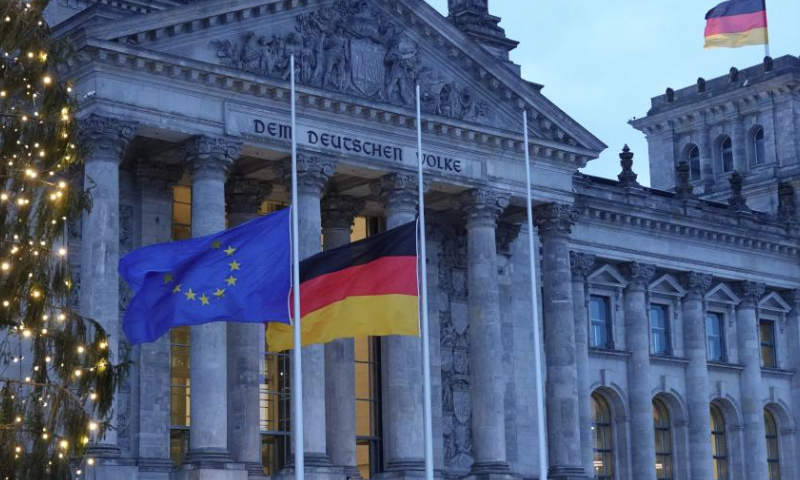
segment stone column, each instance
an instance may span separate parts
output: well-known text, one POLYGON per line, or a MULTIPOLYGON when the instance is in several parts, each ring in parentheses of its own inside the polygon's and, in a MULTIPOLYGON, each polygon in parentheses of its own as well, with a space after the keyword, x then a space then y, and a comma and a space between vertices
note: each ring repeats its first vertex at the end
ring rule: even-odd
POLYGON ((698 127, 699 135, 699 145, 701 164, 701 177, 705 186, 706 194, 712 190, 715 183, 715 169, 713 151, 710 133, 710 126, 704 123, 698 127))
MULTIPOLYGON (((265 348, 265 328, 263 324, 240 323, 228 323, 227 328, 227 352, 228 430, 227 434, 229 451, 236 462, 244 464, 250 478, 263 476, 260 424, 261 413, 260 404, 260 387, 265 348)), ((240 225, 257 217, 259 208, 264 200, 271 192, 271 185, 260 181, 236 175, 228 181, 225 192, 229 228, 240 225)))
MULTIPOLYGON (((140 469, 160 473, 164 476, 174 468, 170 456, 170 352, 170 335, 164 335, 155 342, 143 344, 139 347, 139 393, 138 464, 140 469)), ((141 204, 141 246, 171 241, 172 232, 172 210, 173 198, 172 187, 182 176, 182 168, 149 161, 140 161, 136 168, 141 204)))
MULTIPOLYGON (((792 312, 787 315, 787 325, 786 329, 787 339, 787 347, 792 354, 790 356, 791 360, 790 367, 800 372, 800 290, 793 290, 785 293, 784 299, 788 301, 793 308, 792 312)), ((794 417, 795 421, 800 418, 800 376, 794 375, 791 381, 791 391, 792 409, 791 414, 794 417)), ((800 458, 795 458, 793 462, 795 476, 800 475, 800 458)), ((794 435, 794 442, 795 448, 800 445, 800 430, 795 429, 794 435)))
MULTIPOLYGON (((302 352, 304 437, 304 453, 306 468, 311 471, 332 466, 327 453, 326 432, 326 400, 325 357, 323 344, 304 347, 302 352)), ((321 248, 321 195, 326 184, 335 172, 336 165, 335 161, 322 157, 317 157, 302 153, 298 155, 298 201, 297 210, 299 219, 298 246, 301 260, 320 252, 321 248)), ((291 176, 291 167, 285 164, 284 179, 288 186, 291 176)))
MULTIPOLYGON (((125 148, 134 136, 138 124, 100 116, 94 114, 81 121, 80 127, 83 143, 90 151, 85 160, 84 171, 84 188, 90 192, 93 207, 84 216, 82 223, 80 306, 83 315, 99 322, 106 332, 112 361, 119 361, 120 326, 119 311, 120 286, 117 268, 119 259, 119 166, 123 160, 125 148)), ((117 416, 113 412, 110 420, 112 428, 107 430, 103 438, 93 439, 99 443, 91 445, 95 456, 118 457, 120 452, 117 442, 117 416)))
POLYGON ((712 281, 712 276, 692 272, 683 275, 683 285, 687 292, 682 302, 682 313, 684 329, 684 341, 685 355, 689 362, 686 368, 686 397, 689 425, 689 445, 691 472, 691 478, 713 478, 712 459, 709 394, 704 296, 712 281))
POLYGON ((767 467, 764 417, 761 399, 764 395, 761 380, 761 365, 760 344, 758 332, 758 303, 766 289, 764 284, 746 281, 739 284, 737 293, 742 300, 736 309, 739 362, 745 367, 740 376, 741 397, 746 457, 744 463, 747 480, 766 480, 768 473, 767 467))
POLYGON ((579 406, 581 450, 583 466, 589 472, 593 471, 593 447, 594 437, 592 429, 593 419, 593 411, 591 399, 589 367, 589 323, 588 306, 589 300, 587 278, 595 263, 595 255, 576 252, 570 252, 572 275, 572 288, 575 336, 575 343, 578 386, 578 402, 579 406))
MULTIPOLYGON (((324 346, 326 389, 325 393, 326 407, 326 422, 327 452, 333 464, 343 468, 346 476, 353 478, 360 478, 360 472, 357 467, 356 446, 356 414, 354 338, 337 339, 324 346)), ((351 197, 328 193, 322 200, 322 219, 323 249, 328 250, 349 244, 351 240, 352 227, 356 214, 364 207, 364 202, 351 197)))
POLYGON ((633 478, 640 480, 656 480, 655 461, 655 438, 650 370, 650 328, 647 296, 647 288, 655 272, 655 266, 635 262, 624 265, 624 272, 629 283, 625 291, 624 300, 627 349, 630 353, 627 369, 631 436, 635 441, 635 445, 632 449, 632 458, 633 478))
POLYGON ((535 218, 542 244, 543 256, 541 264, 543 295, 544 338, 547 370, 546 392, 550 478, 562 480, 585 479, 584 462, 581 451, 580 428, 580 412, 578 402, 577 363, 575 348, 575 332, 569 250, 569 237, 572 226, 580 214, 569 205, 551 203, 536 207, 535 218))
MULTIPOLYGON (((191 406, 190 442, 184 469, 221 470, 232 460, 227 445, 228 426, 227 369, 227 323, 213 323, 191 327, 190 358, 191 406)), ((189 140, 184 147, 185 161, 191 173, 192 181, 192 237, 199 237, 216 233, 225 229, 225 184, 228 172, 234 160, 239 155, 240 145, 224 138, 213 138, 201 136, 189 140)))
MULTIPOLYGON (((387 472, 393 476, 418 476, 424 469, 424 443, 422 367, 421 339, 407 336, 391 336, 382 338, 383 358, 382 378, 384 402, 384 431, 387 472)), ((418 209, 418 184, 416 175, 392 174, 383 177, 373 188, 379 195, 383 203, 387 221, 387 229, 391 229, 415 220, 418 209)))
POLYGON ((472 404, 472 428, 474 461, 470 475, 483 476, 510 473, 506 457, 504 384, 499 353, 503 350, 498 283, 496 232, 498 217, 509 204, 509 195, 500 192, 481 188, 465 192, 460 198, 462 209, 466 215, 468 258, 468 287, 470 346, 470 388, 472 404))

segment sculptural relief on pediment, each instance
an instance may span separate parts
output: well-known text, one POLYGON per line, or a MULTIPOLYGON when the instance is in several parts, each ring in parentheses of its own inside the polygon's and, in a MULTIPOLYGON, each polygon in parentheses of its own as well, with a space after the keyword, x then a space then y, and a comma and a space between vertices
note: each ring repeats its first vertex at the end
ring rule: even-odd
POLYGON ((426 61, 418 44, 403 30, 364 0, 337 0, 334 4, 316 11, 298 15, 286 31, 280 32, 278 27, 269 32, 250 31, 235 39, 216 40, 210 43, 223 66, 267 77, 288 80, 290 76, 290 56, 294 54, 296 80, 299 84, 371 99, 411 108, 415 103, 415 84, 421 85, 422 108, 424 112, 467 121, 489 124, 493 121, 493 113, 487 101, 480 98, 472 88, 448 77, 444 71, 426 61))

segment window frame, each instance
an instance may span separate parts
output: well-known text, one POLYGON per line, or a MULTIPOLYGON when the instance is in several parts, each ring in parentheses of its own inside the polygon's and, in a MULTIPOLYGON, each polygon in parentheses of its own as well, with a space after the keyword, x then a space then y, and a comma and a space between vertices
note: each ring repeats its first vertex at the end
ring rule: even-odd
POLYGON ((780 433, 779 424, 775 415, 770 410, 765 408, 764 410, 765 432, 768 472, 769 480, 781 480, 780 447, 780 433), (773 433, 770 432, 770 423, 772 426, 773 433), (775 455, 770 454, 774 451, 775 455))
POLYGON ((750 139, 752 148, 750 166, 753 167, 766 164, 766 136, 764 128, 758 124, 752 131, 750 139), (758 138, 760 134, 761 138, 758 138))
POLYGON ((613 412, 609 403, 600 393, 596 392, 591 395, 592 405, 592 420, 593 440, 592 444, 593 454, 593 468, 596 469, 598 464, 598 454, 602 457, 602 466, 606 467, 606 460, 610 465, 610 474, 597 475, 595 470, 595 480, 615 480, 616 476, 616 452, 614 447, 616 442, 613 416, 613 412), (596 415, 597 409, 598 404, 607 416, 607 420, 600 423, 596 415), (603 438, 602 448, 598 448, 598 439, 603 438), (599 434, 601 427, 603 434, 599 434))
POLYGON ((594 349, 607 350, 615 350, 613 334, 613 313, 612 300, 610 296, 601 294, 590 293, 589 298, 589 347, 594 349), (605 329, 606 341, 604 346, 596 342, 595 329, 595 319, 592 315, 592 304, 595 299, 602 299, 605 307, 605 329))
POLYGON ((710 419, 712 450, 712 459, 715 479, 722 480, 728 480, 729 476, 729 450, 727 440, 726 426, 725 417, 721 409, 716 404, 710 404, 710 419), (722 454, 718 453, 722 450, 722 454))
POLYGON ((650 302, 648 313, 650 344, 650 354, 659 357, 669 357, 673 355, 671 328, 670 316, 671 314, 671 305, 667 303, 654 302, 650 302), (658 308, 662 310, 664 314, 663 339, 665 348, 663 352, 656 352, 655 347, 655 340, 653 320, 653 308, 658 308))
POLYGON ((758 325, 759 349, 761 364, 761 368, 775 369, 779 368, 778 354, 776 330, 775 328, 777 321, 769 317, 763 318, 759 318, 758 325), (764 356, 764 348, 766 347, 770 348, 772 353, 772 364, 767 366, 764 356), (769 330, 771 338, 771 342, 766 342, 762 336, 762 326, 769 326, 769 330))
POLYGON ((656 460, 656 480, 673 480, 675 472, 675 455, 674 438, 669 408, 666 402, 658 398, 653 398, 654 420, 654 430, 656 437, 656 448, 655 452, 656 460), (668 445, 669 451, 659 451, 657 445, 659 444, 658 438, 660 434, 667 437, 667 442, 663 441, 663 437, 660 443, 668 445), (664 458, 662 465, 669 465, 669 468, 661 468, 665 475, 659 476, 657 465, 659 462, 659 458, 664 458), (669 471, 672 475, 666 476, 669 471), (660 422, 655 421, 657 417, 660 422))
POLYGON ((707 361, 712 362, 725 363, 728 361, 726 336, 725 319, 725 313, 712 310, 710 310, 705 312, 705 326, 707 361), (720 359, 711 358, 709 329, 709 316, 713 316, 719 320, 719 337, 720 359))
POLYGON ((690 144, 687 155, 687 162, 690 167, 690 182, 698 182, 702 180, 702 165, 701 160, 700 151, 699 147, 695 144, 690 144))
POLYGON ((728 135, 724 135, 720 137, 718 144, 718 153, 722 172, 726 174, 735 171, 735 162, 732 138, 728 135), (728 169, 728 164, 727 159, 730 163, 728 169))

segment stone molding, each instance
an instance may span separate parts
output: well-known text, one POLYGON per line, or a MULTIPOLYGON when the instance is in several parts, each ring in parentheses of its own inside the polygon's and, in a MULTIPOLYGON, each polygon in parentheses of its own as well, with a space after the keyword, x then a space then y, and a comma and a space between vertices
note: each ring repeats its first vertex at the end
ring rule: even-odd
POLYGON ((146 159, 139 159, 136 164, 135 173, 139 187, 144 194, 163 200, 172 200, 173 196, 172 188, 180 180, 183 175, 183 168, 177 165, 170 165, 146 159))
POLYGON ((573 281, 578 281, 585 282, 592 271, 596 261, 596 255, 574 251, 570 251, 570 262, 573 281))
POLYGON ((632 262, 621 265, 621 270, 628 283, 627 289, 641 290, 645 290, 654 276, 656 267, 654 265, 638 262, 632 262))
POLYGON ((466 191, 459 196, 456 201, 466 215, 467 227, 486 226, 496 228, 499 217, 502 213, 510 204, 510 194, 496 190, 485 188, 477 188, 466 191))
POLYGON ((226 178, 233 164, 234 160, 238 158, 241 150, 241 142, 219 137, 197 136, 184 143, 183 148, 185 162, 189 166, 193 179, 210 178, 226 178))
POLYGON ((133 139, 138 128, 138 122, 131 122, 93 114, 79 121, 80 136, 83 143, 89 146, 90 151, 85 160, 87 163, 97 160, 107 161, 111 159, 120 164, 123 159, 123 154, 129 142, 133 139))
MULTIPOLYGON (((418 211, 419 196, 418 195, 418 175, 399 173, 393 174, 385 175, 375 182, 372 183, 370 187, 373 194, 378 196, 383 204, 385 210, 412 212, 416 215, 418 211)), ((423 189, 427 192, 427 185, 423 185, 423 189)))
POLYGON ((757 308, 758 304, 765 292, 766 286, 764 283, 748 281, 737 282, 735 290, 737 294, 741 298, 740 308, 757 308))
POLYGON ((352 233, 352 227, 356 216, 364 207, 366 202, 360 199, 335 193, 328 193, 321 199, 322 221, 322 229, 346 229, 352 233))
POLYGON ((269 196, 272 192, 272 185, 269 183, 237 175, 230 178, 227 183, 225 190, 226 204, 228 213, 239 214, 252 214, 257 213, 265 198, 269 196))
MULTIPOLYGON (((297 154, 298 192, 321 195, 327 183, 333 176, 335 172, 337 164, 335 160, 325 157, 313 155, 301 152, 297 154)), ((287 160, 281 165, 282 173, 282 180, 291 194, 291 177, 292 171, 291 160, 287 160)))
POLYGON ((536 206, 534 215, 535 223, 539 233, 543 240, 556 236, 569 236, 573 225, 576 223, 580 216, 580 212, 571 205, 556 203, 550 203, 536 206))
POLYGON ((682 285, 686 290, 686 296, 698 296, 702 299, 712 283, 713 279, 711 275, 694 272, 688 272, 681 275, 680 280, 682 285))

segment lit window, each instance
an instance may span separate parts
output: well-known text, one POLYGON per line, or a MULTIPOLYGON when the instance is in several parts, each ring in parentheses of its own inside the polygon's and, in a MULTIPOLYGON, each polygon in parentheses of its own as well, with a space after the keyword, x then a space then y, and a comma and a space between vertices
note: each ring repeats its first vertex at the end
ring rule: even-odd
POLYGON ((288 463, 290 452, 291 401, 290 388, 290 354, 286 352, 277 353, 268 351, 265 355, 264 371, 260 386, 260 420, 262 463, 263 470, 266 475, 274 475, 288 463))
POLYGON ((753 149, 751 161, 751 165, 755 165, 762 164, 766 162, 765 144, 765 134, 763 128, 759 127, 754 133, 752 139, 753 145, 752 147, 753 149))
POLYGON ((725 361, 725 348, 723 332, 723 316, 719 313, 711 312, 706 315, 707 356, 709 361, 716 361, 720 362, 725 361))
POLYGON ((699 181, 701 178, 701 172, 700 151, 697 146, 693 146, 689 153, 690 177, 690 182, 699 181))
POLYGON ((762 366, 766 368, 777 368, 777 361, 775 347, 774 322, 766 320, 762 320, 759 324, 759 337, 760 341, 762 366))
POLYGON ((769 480, 780 480, 780 469, 779 446, 777 423, 772 413, 767 410, 764 410, 765 429, 766 433, 767 454, 767 458, 769 473, 769 480))
POLYGON ((590 334, 590 346, 596 348, 609 349, 613 349, 611 326, 610 301, 608 297, 598 296, 594 295, 590 297, 590 319, 591 323, 590 334))
POLYGON ((594 478, 597 480, 614 480, 614 474, 613 429, 610 409, 605 399, 596 393, 592 395, 593 407, 593 434, 594 432, 593 456, 594 478))
POLYGON ((711 431, 712 439, 712 456, 714 475, 714 480, 728 480, 728 464, 727 447, 725 435, 725 425, 724 418, 720 410, 714 404, 710 408, 711 431))
POLYGON ((673 473, 672 440, 671 433, 670 418, 668 410, 663 402, 659 400, 653 400, 654 427, 655 432, 656 474, 657 480, 673 480, 673 473))
POLYGON ((721 141, 719 146, 720 151, 719 153, 724 173, 732 172, 734 169, 732 142, 731 137, 725 136, 721 141))
POLYGON ((668 314, 668 307, 664 305, 652 304, 650 310, 651 342, 651 350, 653 355, 662 356, 668 356, 670 353, 669 341, 668 314))

